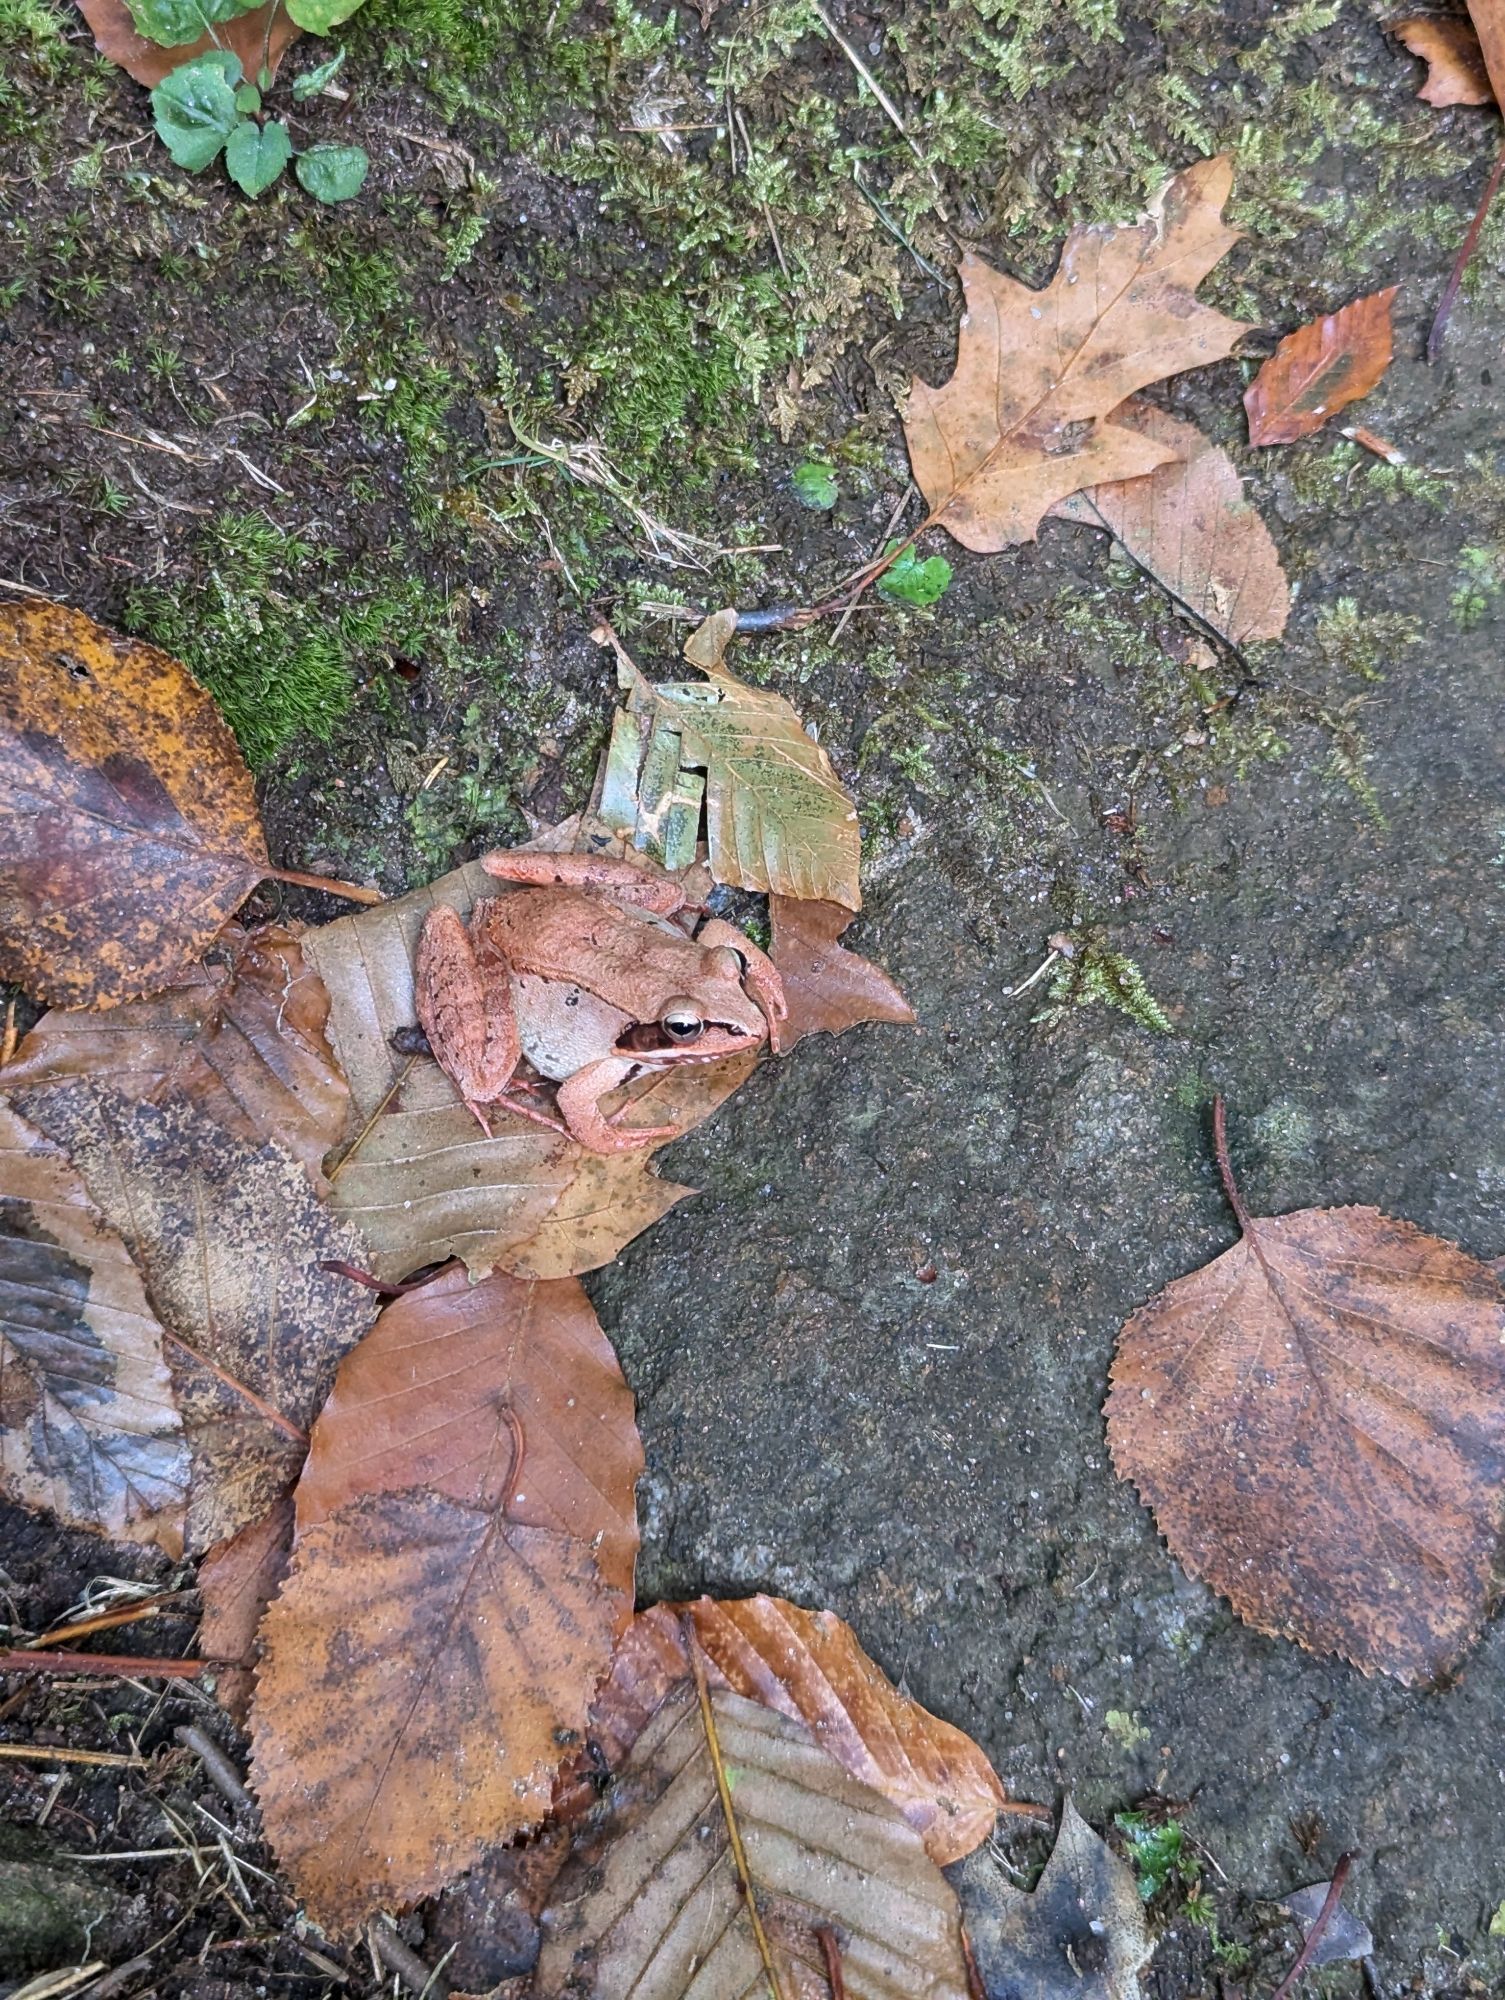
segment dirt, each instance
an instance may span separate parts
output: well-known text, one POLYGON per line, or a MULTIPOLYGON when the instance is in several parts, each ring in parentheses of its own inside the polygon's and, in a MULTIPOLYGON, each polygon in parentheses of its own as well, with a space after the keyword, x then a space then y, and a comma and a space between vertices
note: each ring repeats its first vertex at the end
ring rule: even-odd
MULTIPOLYGON (((1419 68, 1379 31, 1380 7, 912 5, 841 18, 921 136, 922 167, 805 15, 739 90, 767 182, 732 176, 721 133, 622 138, 621 127, 717 120, 719 70, 791 10, 586 11, 542 30, 506 7, 357 16, 340 101, 312 104, 311 135, 364 137, 376 156, 368 191, 347 210, 317 211, 295 188, 256 205, 166 163, 135 85, 95 68, 73 18, 0 1, 12 174, 0 190, 9 272, 0 273, 0 575, 175 644, 214 685, 254 754, 275 858, 403 887, 582 801, 613 695, 589 628, 604 607, 649 667, 668 667, 678 633, 651 605, 802 602, 870 552, 905 492, 894 386, 949 367, 958 241, 1038 282, 1071 220, 1130 214, 1167 170, 1231 144, 1248 238, 1206 293, 1258 323, 1254 355, 1313 312, 1400 280, 1396 366, 1359 415, 1409 456, 1402 474, 1336 435, 1257 456, 1244 449, 1237 362, 1173 385, 1163 399, 1234 449, 1300 591, 1288 641, 1246 660, 1217 655, 1090 532, 1052 524, 1034 548, 969 558, 934 612, 877 606, 846 628, 749 643, 736 664, 785 691, 818 729, 864 814, 867 906, 852 941, 901 979, 921 1023, 810 1041, 756 1079, 665 1167, 701 1189, 590 1286, 635 1391, 647 1449, 641 1595, 772 1590, 840 1611, 890 1674, 981 1741, 1016 1797, 1177 1817, 1196 1859, 1152 1904, 1155 2000, 1269 1992, 1294 1946, 1270 1902, 1357 1852, 1350 1902, 1375 1933, 1374 1963, 1313 1974, 1308 1991, 1442 2000, 1503 1991, 1505 1632, 1495 1619, 1454 1687, 1412 1693, 1251 1633, 1180 1571, 1106 1458, 1100 1413, 1115 1330, 1152 1291, 1232 1239, 1209 1151, 1208 1105, 1221 1090, 1251 1208, 1369 1201, 1490 1257, 1505 1254, 1499 977, 1505 809, 1501 804, 1502 234, 1492 225, 1439 367, 1421 361, 1430 312, 1498 139, 1493 113, 1418 106, 1419 68), (669 568, 633 510, 534 449, 604 440, 640 509, 716 544, 779 549, 669 568), (1130 997, 1127 1013, 1031 976, 1062 931, 1130 997), (829 515, 798 506, 789 474, 811 452, 829 457, 842 495, 829 515), (641 386, 642 357, 664 351, 688 372, 641 386), (682 341, 642 327, 687 299, 682 341), (910 248, 853 192, 854 164, 910 248)), ((369 1957, 301 1929, 265 1849, 173 1735, 192 1722, 245 1751, 208 1696, 180 1683, 4 1684, 2 1736, 148 1757, 145 1767, 0 1762, 0 1882, 32 1892, 0 1915, 0 1978, 141 1956, 119 2000, 372 1992, 369 1957), (210 1813, 251 1868, 227 1874, 210 1813)), ((61 1616, 93 1576, 171 1580, 148 1557, 0 1512, 5 1621, 20 1635, 61 1616)), ((191 1648, 193 1599, 107 1642, 178 1654, 191 1648)), ((500 1927, 452 1969, 474 1985, 509 1962, 500 1927)), ((337 905, 264 888, 255 908, 317 919, 337 905)), ((446 1920, 425 1911, 404 1932, 432 1962, 446 1920)), ((1008 1828, 1004 1857, 1027 1871, 1043 1838, 1008 1828)))

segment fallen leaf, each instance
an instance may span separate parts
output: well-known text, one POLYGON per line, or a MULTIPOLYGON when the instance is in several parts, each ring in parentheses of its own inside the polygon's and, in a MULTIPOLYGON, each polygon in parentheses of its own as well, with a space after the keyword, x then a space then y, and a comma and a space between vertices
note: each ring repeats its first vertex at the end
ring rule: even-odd
POLYGON ((278 1500, 266 1514, 207 1552, 198 1565, 197 1582, 203 1607, 198 1649, 202 1658, 229 1663, 216 1672, 215 1693, 236 1723, 244 1726, 250 1709, 258 1653, 257 1631, 266 1607, 279 1588, 288 1568, 293 1528, 293 1500, 289 1493, 278 1500))
POLYGON ((299 1491, 293 1571, 266 1615, 253 1721, 254 1777, 270 1838, 299 1892, 320 1920, 346 1927, 381 1905, 405 1904, 440 1887, 479 1859, 487 1845, 534 1825, 547 1811, 554 1774, 574 1738, 630 1612, 637 1537, 634 1488, 643 1463, 628 1390, 582 1290, 574 1280, 535 1285, 497 1276, 471 1291, 458 1268, 392 1306, 344 1365, 316 1429, 299 1491))
POLYGON ((1483 105, 1494 101, 1477 32, 1469 20, 1461 16, 1420 15, 1393 22, 1388 29, 1428 66, 1427 77, 1417 94, 1423 101, 1438 107, 1456 104, 1483 105))
MULTIPOLYGON (((1374 1940, 1368 1926, 1339 1900, 1307 1962, 1309 1967, 1316 1968, 1325 1964, 1364 1959, 1374 1952, 1374 1940)), ((1280 1900, 1280 1906, 1291 1914, 1301 1927, 1303 1939, 1309 1936, 1325 1905, 1332 1882, 1324 1881, 1296 1891, 1280 1900)))
POLYGON ((0 607, 0 975, 59 1005, 109 1006, 163 986, 200 953, 269 867, 249 771, 211 699, 179 662, 143 641, 121 639, 69 607, 36 600, 0 607))
POLYGON ((1175 1281, 1127 1322, 1120 1335, 1106 1410, 1114 1468, 1135 1484, 1179 1562, 1225 1597, 1249 1625, 1413 1685, 1449 1674, 1476 1636, 1484 1614, 1501 1523, 1501 1481, 1505 1474, 1505 1283, 1458 1247, 1364 1206, 1254 1218, 1236 1201, 1242 1240, 1201 1270, 1175 1281))
POLYGON ((82 1181, 61 1150, 0 1102, 0 1484, 8 1498, 30 1507, 47 1508, 66 1524, 120 1539, 156 1544, 174 1559, 182 1553, 189 1458, 162 1349, 163 1334, 124 1244, 89 1199, 82 1181))
POLYGON ((1291 608, 1289 587, 1273 541, 1262 519, 1245 497, 1238 471, 1226 452, 1192 424, 1135 397, 1115 413, 1115 422, 1137 431, 1175 453, 1174 459, 1145 477, 1095 486, 1056 503, 1050 511, 1057 517, 1106 529, 1124 548, 1133 560, 1201 621, 1237 646, 1281 636, 1291 608))
POLYGON ((966 301, 953 377, 937 389, 915 378, 903 418, 912 469, 931 511, 926 526, 939 525, 970 550, 989 553, 1032 538, 1051 504, 1084 487, 1146 475, 1171 457, 1170 449, 1112 417, 1124 400, 1153 381, 1226 357, 1247 328, 1194 300, 1194 288, 1239 239, 1221 220, 1232 182, 1231 161, 1224 156, 1199 162, 1169 182, 1137 225, 1079 225, 1068 237, 1052 284, 1037 293, 968 253, 959 267, 966 301))
MULTIPOLYGON (((757 1912, 785 2000, 810 2000, 830 1994, 818 1929, 835 1933, 848 2000, 965 2000, 967 1982, 956 1899, 915 1832, 886 1800, 848 1776, 801 1725, 726 1690, 709 1697, 757 1912)), ((696 1691, 687 1684, 661 1706, 633 1748, 610 1798, 605 1826, 560 1878, 545 1916, 534 1990, 541 2000, 709 2000, 739 2000, 768 1991, 751 1902, 743 1895, 696 1691)))
POLYGON ((78 1077, 91 1079, 133 1101, 197 1103, 233 1136, 257 1143, 274 1140, 299 1159, 320 1186, 320 1162, 345 1129, 350 1094, 327 1038, 328 995, 303 956, 296 932, 273 924, 250 932, 227 926, 206 962, 188 967, 163 992, 109 1009, 55 1009, 44 1015, 21 1045, 2 1080, 10 1092, 78 1077))
POLYGON ((620 1645, 593 1711, 592 1731, 610 1765, 621 1762, 662 1700, 692 1672, 679 1617, 689 1614, 714 1682, 802 1724, 850 1776, 884 1796, 922 1836, 931 1859, 940 1866, 955 1861, 986 1839, 1009 1801, 1001 1783, 976 1742, 896 1689, 864 1652, 850 1626, 830 1611, 811 1612, 782 1599, 761 1595, 735 1600, 697 1599, 685 1605, 658 1604, 637 1615, 620 1645))
POLYGON ((1392 286, 1356 300, 1285 337, 1244 394, 1251 445, 1264 446, 1294 442, 1320 429, 1330 416, 1371 392, 1388 368, 1393 352, 1392 308, 1399 286, 1392 286))
POLYGON ((1033 1892, 1025 1893, 1008 1884, 988 1850, 980 1850, 950 1874, 962 1901, 965 1924, 986 2000, 1140 2000, 1139 1972, 1153 1953, 1133 1869, 1111 1852, 1067 1799, 1053 1852, 1033 1892))
POLYGON ((261 1517, 293 1483, 307 1448, 307 1430, 324 1399, 338 1362, 372 1322, 377 1303, 370 1292, 319 1268, 323 1259, 363 1263, 367 1254, 359 1235, 321 1206, 301 1166, 273 1144, 255 1147, 233 1137, 197 1105, 131 1102, 113 1090, 79 1081, 19 1093, 18 1109, 67 1150, 91 1197, 133 1255, 167 1336, 165 1350, 193 1457, 186 1539, 191 1550, 205 1550, 261 1517))
POLYGON ((146 87, 153 87, 184 61, 222 46, 238 56, 245 76, 254 81, 264 60, 274 75, 284 52, 303 31, 289 16, 281 0, 277 0, 218 24, 213 35, 207 32, 191 43, 163 48, 137 32, 125 0, 78 0, 79 9, 92 31, 100 53, 146 87))
MULTIPOLYGON (((390 1038, 416 1021, 413 960, 427 911, 442 901, 466 915, 477 896, 510 892, 473 862, 406 896, 308 933, 303 946, 330 994, 330 1034, 352 1093, 359 1136, 329 1171, 332 1208, 358 1224, 370 1245, 375 1273, 396 1281, 422 1265, 460 1255, 475 1278, 497 1268, 526 1277, 564 1277, 601 1266, 691 1190, 655 1176, 643 1149, 606 1156, 590 1153, 568 1137, 499 1111, 487 1138, 433 1058, 398 1053, 390 1038)), ((670 1122, 689 1131, 744 1082, 756 1058, 738 1057, 640 1078, 621 1097, 640 1106, 628 1123, 670 1122)))
POLYGON ((1505 108, 1505 4, 1500 0, 1468 0, 1469 14, 1478 37, 1486 71, 1496 103, 1505 108))
POLYGON ((785 1053, 807 1034, 822 1032, 839 1033, 859 1023, 874 1021, 911 1025, 917 1017, 895 982, 874 963, 845 948, 837 941, 853 920, 853 913, 838 903, 800 900, 776 895, 770 898, 771 956, 783 980, 788 1013, 780 1031, 781 1052, 785 1053))

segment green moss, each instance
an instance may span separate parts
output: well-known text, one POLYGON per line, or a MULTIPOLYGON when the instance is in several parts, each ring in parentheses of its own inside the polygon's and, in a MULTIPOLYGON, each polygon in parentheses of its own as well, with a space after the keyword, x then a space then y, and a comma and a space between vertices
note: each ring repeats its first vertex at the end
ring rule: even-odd
POLYGON ((738 426, 727 423, 727 409, 743 379, 734 345, 713 329, 700 327, 685 300, 671 292, 648 292, 622 285, 595 306, 576 340, 554 343, 548 351, 561 364, 564 401, 615 458, 649 475, 669 476, 669 466, 655 463, 670 445, 681 468, 687 457, 724 465, 728 456, 726 432, 732 430, 731 449, 735 456, 738 426))
POLYGON ((1173 1025, 1150 990, 1141 970, 1129 957, 1109 949, 1089 936, 1072 940, 1072 952, 1064 956, 1046 991, 1046 1006, 1034 1019, 1045 1026, 1060 1020, 1070 1008, 1102 1003, 1122 1012, 1153 1032, 1171 1034, 1173 1025))
POLYGON ((1459 552, 1456 584, 1450 599, 1450 614, 1455 627, 1464 632, 1475 630, 1493 615, 1505 586, 1499 552, 1489 547, 1467 545, 1459 552))

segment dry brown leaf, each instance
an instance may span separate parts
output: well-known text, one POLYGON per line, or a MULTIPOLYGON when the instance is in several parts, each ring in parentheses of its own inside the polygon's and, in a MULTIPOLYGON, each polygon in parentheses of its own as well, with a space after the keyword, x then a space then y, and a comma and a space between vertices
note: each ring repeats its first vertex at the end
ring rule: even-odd
POLYGON ((166 985, 197 957, 269 867, 249 771, 211 699, 180 663, 146 642, 117 638, 82 613, 44 601, 0 605, 0 975, 61 1006, 109 1006, 166 985))
POLYGON ((1280 637, 1291 609, 1289 588, 1275 545, 1261 517, 1245 497, 1238 471, 1226 452, 1192 424, 1135 397, 1115 413, 1115 421, 1165 446, 1175 458, 1144 478, 1096 486, 1056 503, 1050 511, 1060 518, 1106 529, 1139 565, 1199 619, 1237 646, 1280 637))
POLYGON ((243 1726, 249 1713, 258 1651, 257 1631, 266 1608, 286 1575, 292 1538, 294 1511, 291 1494, 281 1497, 265 1515, 207 1553, 198 1565, 197 1582, 203 1607, 198 1646, 202 1658, 229 1663, 215 1674, 215 1693, 234 1721, 243 1726))
MULTIPOLYGON (((828 2000, 832 1990, 818 1931, 834 1932, 847 2000, 964 2000, 968 1990, 957 1898, 926 1853, 920 1837, 887 1800, 849 1777, 800 1724, 726 1690, 709 1697, 759 1921, 766 1937, 784 2000, 828 2000)), ((603 1829, 562 1875, 546 1912, 534 1991, 540 2000, 704 2000, 748 2000, 769 1990, 749 1899, 742 1892, 695 1688, 685 1685, 658 1709, 619 1775, 603 1829)))
POLYGON ((295 1479, 307 1446, 307 1433, 342 1357, 370 1325, 377 1303, 370 1292, 320 1268, 325 1259, 363 1264, 367 1253, 357 1233, 322 1208, 302 1168, 276 1146, 253 1147, 237 1139, 195 1105, 134 1103, 107 1089, 80 1080, 19 1093, 18 1109, 68 1151, 91 1197, 134 1256, 168 1337, 165 1349, 193 1458, 187 1537, 190 1550, 204 1550, 260 1518, 295 1479))
POLYGON ((193 43, 164 48, 137 33, 125 0, 78 0, 79 8, 92 31, 100 53, 146 87, 153 87, 181 62, 220 46, 238 55, 245 76, 254 81, 264 60, 274 74, 284 52, 302 33, 278 0, 217 25, 213 37, 207 32, 193 43))
POLYGON ((132 1100, 196 1102, 232 1135, 256 1143, 274 1140, 300 1160, 321 1186, 320 1162, 345 1129, 350 1093, 327 1040, 328 995, 303 956, 296 932, 275 924, 247 932, 232 924, 222 933, 208 960, 188 968, 163 992, 110 1009, 53 1009, 38 1022, 3 1073, 8 1091, 84 1076, 132 1100))
POLYGON ((300 1893, 322 1921, 348 1926, 375 1908, 428 1895, 478 1860, 486 1846, 536 1823, 547 1811, 553 1779, 630 1612, 637 1537, 634 1492, 642 1461, 631 1397, 582 1289, 572 1280, 534 1285, 496 1275, 472 1291, 458 1268, 392 1306, 344 1366, 316 1429, 300 1490, 293 1572, 266 1616, 253 1722, 256 1784, 272 1841, 300 1893))
POLYGON ((1002 1785, 976 1742, 897 1690, 866 1655, 849 1625, 829 1611, 811 1612, 779 1598, 760 1595, 738 1600, 697 1599, 686 1605, 655 1605, 635 1618, 613 1659, 611 1676, 596 1700, 592 1730, 609 1764, 619 1764, 668 1692, 691 1672, 679 1616, 688 1611, 714 1681, 808 1726, 819 1744, 854 1778, 885 1796, 924 1838, 928 1855, 940 1866, 955 1861, 986 1839, 1009 1802, 1002 1785))
POLYGON ((806 1034, 821 1032, 837 1033, 865 1021, 915 1024, 915 1013, 894 981, 876 965, 837 942, 854 918, 852 912, 836 902, 801 900, 777 895, 770 897, 771 956, 782 977, 788 1012, 780 1031, 781 1052, 785 1053, 806 1034))
POLYGON ((1500 1537, 1505 1456, 1505 1283, 1458 1247, 1367 1207, 1311 1210, 1256 1220, 1236 1202, 1243 1239, 1201 1270, 1174 1282, 1130 1319, 1121 1332, 1106 1411, 1114 1468, 1137 1487, 1176 1557, 1256 1628, 1414 1685, 1448 1675, 1479 1632, 1500 1537))
POLYGON ((1251 445, 1266 446, 1293 442, 1320 429, 1330 416, 1371 392, 1388 368, 1393 352, 1392 308, 1399 286, 1393 286, 1356 300, 1285 337, 1244 394, 1251 445))
POLYGON ((126 1248, 88 1197, 81 1179, 60 1150, 0 1102, 0 1488, 23 1505, 50 1509, 62 1522, 116 1538, 156 1544, 174 1558, 182 1553, 189 1468, 187 1450, 163 1353, 163 1334, 126 1248))
POLYGON ((1146 475, 1169 458, 1170 450, 1110 415, 1131 395, 1156 380, 1221 359, 1230 353, 1247 328, 1194 300, 1194 288, 1239 239, 1221 216, 1231 187, 1231 162, 1226 156, 1197 163, 1168 183, 1140 224, 1080 226, 1070 233, 1051 284, 1038 293, 967 254, 960 269, 966 299, 954 376, 939 389, 915 379, 904 419, 913 473, 931 510, 927 525, 941 525, 967 548, 986 553, 1032 539, 1051 504, 1084 487, 1146 475))
MULTIPOLYGON (((601 1266, 691 1190, 656 1177, 643 1150, 603 1156, 521 1118, 498 1112, 488 1139, 433 1058, 394 1052, 390 1038, 416 1021, 413 967, 418 935, 428 911, 441 901, 465 914, 477 896, 510 892, 473 862, 410 895, 308 933, 303 945, 330 993, 330 1033, 352 1091, 359 1137, 330 1170, 333 1208, 359 1225, 371 1246, 374 1270, 385 1280, 399 1280, 421 1265, 459 1255, 475 1278, 497 1268, 525 1277, 562 1278, 601 1266)), ((627 1123, 671 1122, 685 1131, 702 1121, 748 1077, 755 1058, 736 1057, 638 1079, 621 1097, 637 1105, 627 1123)))
POLYGON ((1478 37, 1485 68, 1496 103, 1505 108, 1505 0, 1468 0, 1469 14, 1478 37))
POLYGON ((1394 22, 1388 29, 1428 66, 1428 74, 1417 95, 1437 108, 1455 104, 1480 105, 1494 102, 1477 30, 1462 16, 1419 15, 1394 22))

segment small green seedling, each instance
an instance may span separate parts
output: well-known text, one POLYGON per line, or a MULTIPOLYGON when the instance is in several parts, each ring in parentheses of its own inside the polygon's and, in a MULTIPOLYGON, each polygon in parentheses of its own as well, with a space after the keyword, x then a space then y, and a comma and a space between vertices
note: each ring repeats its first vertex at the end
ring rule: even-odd
POLYGON ((839 496, 839 490, 832 468, 826 463, 816 460, 807 460, 797 467, 792 476, 792 485, 795 496, 800 505, 813 511, 828 511, 833 508, 839 496))
MULTIPOLYGON (((268 62, 275 6, 269 13, 256 79, 246 78, 240 56, 221 45, 188 58, 167 74, 151 93, 156 130, 175 162, 191 172, 204 172, 222 153, 229 177, 252 198, 273 185, 291 160, 300 185, 323 204, 348 200, 361 189, 370 161, 359 145, 319 144, 301 151, 295 147, 286 122, 266 114, 263 97, 273 84, 268 62)), ((196 41, 206 32, 218 43, 217 27, 253 10, 262 0, 127 0, 138 32, 160 46, 172 48, 196 41)), ((323 34, 355 12, 363 0, 278 0, 297 27, 323 34)), ((292 99, 301 103, 325 87, 344 61, 343 49, 293 82, 292 99)))
MULTIPOLYGON (((908 546, 879 578, 878 587, 888 596, 921 608, 934 604, 948 589, 952 579, 952 566, 946 558, 937 555, 922 559, 918 558, 913 546, 908 546)), ((890 555, 901 546, 896 539, 886 545, 884 555, 890 555)))

